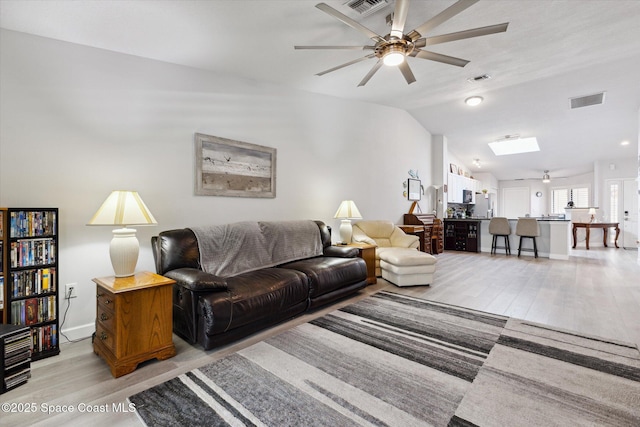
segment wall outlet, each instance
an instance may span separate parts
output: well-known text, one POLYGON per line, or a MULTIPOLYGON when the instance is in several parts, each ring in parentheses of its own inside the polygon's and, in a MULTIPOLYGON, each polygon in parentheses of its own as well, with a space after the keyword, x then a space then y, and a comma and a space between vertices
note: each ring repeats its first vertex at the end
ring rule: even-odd
POLYGON ((66 299, 77 298, 77 284, 75 283, 65 284, 65 293, 64 298, 66 299))

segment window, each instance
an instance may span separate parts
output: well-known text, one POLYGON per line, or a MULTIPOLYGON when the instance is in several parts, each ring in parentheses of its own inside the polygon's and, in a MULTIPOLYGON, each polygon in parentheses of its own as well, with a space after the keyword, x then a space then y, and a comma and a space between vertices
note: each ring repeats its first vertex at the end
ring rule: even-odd
POLYGON ((563 214, 565 213, 564 209, 571 200, 575 207, 585 208, 590 206, 589 187, 570 187, 568 188, 556 188, 552 190, 552 204, 551 209, 553 214, 563 214))
POLYGON ((569 193, 567 189, 553 189, 552 192, 552 208, 551 210, 553 214, 565 214, 564 208, 566 207, 569 200, 569 193))
POLYGON ((610 217, 613 222, 618 221, 619 215, 619 183, 611 183, 610 186, 610 217))

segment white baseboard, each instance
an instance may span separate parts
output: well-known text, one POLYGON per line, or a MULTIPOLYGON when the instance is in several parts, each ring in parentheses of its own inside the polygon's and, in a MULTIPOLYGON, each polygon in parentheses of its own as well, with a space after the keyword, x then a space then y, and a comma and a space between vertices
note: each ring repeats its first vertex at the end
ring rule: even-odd
POLYGON ((69 328, 62 330, 59 338, 61 344, 66 342, 73 341, 90 337, 95 331, 95 324, 93 323, 83 325, 69 328), (66 337, 62 335, 63 332, 66 337))

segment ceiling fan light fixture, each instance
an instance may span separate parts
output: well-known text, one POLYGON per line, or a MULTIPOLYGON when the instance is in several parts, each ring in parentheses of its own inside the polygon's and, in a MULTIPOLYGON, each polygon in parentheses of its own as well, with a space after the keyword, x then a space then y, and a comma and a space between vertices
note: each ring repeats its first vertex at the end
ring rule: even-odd
POLYGON ((388 66, 397 66, 404 62, 405 58, 405 54, 403 49, 399 46, 389 46, 387 51, 383 57, 383 63, 388 66))
POLYGON ((465 103, 469 106, 476 106, 483 102, 483 97, 479 96, 472 96, 465 99, 465 103))

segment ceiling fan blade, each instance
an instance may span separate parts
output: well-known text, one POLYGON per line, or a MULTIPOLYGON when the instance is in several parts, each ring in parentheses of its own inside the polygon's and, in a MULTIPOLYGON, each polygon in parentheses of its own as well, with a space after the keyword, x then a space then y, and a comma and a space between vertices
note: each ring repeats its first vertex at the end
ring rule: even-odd
POLYGON ((380 58, 377 62, 369 72, 358 85, 358 87, 364 86, 371 78, 380 68, 383 64, 382 58, 381 60, 380 58))
POLYGON ((489 26, 466 30, 437 36, 429 37, 425 38, 425 45, 433 45, 458 40, 465 39, 487 35, 503 32, 507 30, 509 23, 503 23, 489 26))
POLYGON ((321 76, 323 75, 337 70, 357 63, 365 60, 370 59, 375 57, 375 54, 371 54, 366 56, 337 66, 327 70, 321 72, 316 74, 317 76, 321 76))
POLYGON ((406 60, 405 60, 397 67, 399 68, 408 84, 410 84, 416 81, 415 77, 410 68, 406 60))
POLYGON ((420 58, 439 62, 451 65, 462 67, 466 66, 469 62, 469 61, 462 59, 427 51, 417 49, 412 52, 411 56, 415 56, 420 58))
POLYGON ((376 46, 301 46, 297 45, 293 47, 296 49, 329 50, 333 49, 336 50, 374 50, 376 46))
POLYGON ((317 8, 334 17, 349 26, 363 33, 368 37, 372 39, 377 42, 384 41, 384 38, 367 28, 362 25, 356 21, 343 14, 330 6, 324 3, 320 3, 316 5, 316 9, 317 8))
POLYGON ((409 0, 396 0, 396 3, 393 16, 392 27, 390 34, 393 37, 402 38, 405 24, 408 13, 409 5, 409 0))
POLYGON ((446 21, 465 10, 479 1, 480 0, 459 0, 451 6, 418 27, 408 34, 414 42, 416 40, 422 35, 427 33, 446 21))

